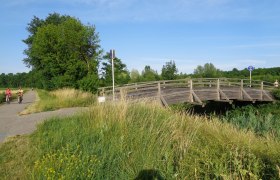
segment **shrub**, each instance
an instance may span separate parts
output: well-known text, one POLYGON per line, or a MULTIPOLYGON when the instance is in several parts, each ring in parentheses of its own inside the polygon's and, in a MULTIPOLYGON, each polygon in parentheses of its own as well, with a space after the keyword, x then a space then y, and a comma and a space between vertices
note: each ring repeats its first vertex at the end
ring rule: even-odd
POLYGON ((89 75, 83 78, 83 79, 78 82, 79 86, 79 88, 85 91, 87 91, 91 92, 96 93, 98 88, 99 82, 98 75, 94 74, 90 74, 92 75, 89 75))

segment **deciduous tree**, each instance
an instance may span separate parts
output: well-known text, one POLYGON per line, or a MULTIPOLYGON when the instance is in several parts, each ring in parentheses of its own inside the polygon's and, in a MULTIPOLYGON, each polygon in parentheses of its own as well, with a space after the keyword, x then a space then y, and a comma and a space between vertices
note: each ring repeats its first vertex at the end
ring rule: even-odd
POLYGON ((68 16, 61 16, 56 13, 49 15, 45 20, 34 17, 27 29, 30 34, 28 38, 24 42, 29 46, 25 51, 27 58, 23 60, 27 65, 33 69, 36 73, 41 75, 43 87, 48 89, 57 88, 68 86, 77 88, 79 85, 79 81, 93 74, 98 78, 98 67, 101 51, 99 41, 98 33, 95 32, 95 27, 89 25, 85 26, 76 18, 68 16))
POLYGON ((167 80, 172 80, 176 79, 176 77, 178 70, 177 70, 175 62, 171 60, 172 61, 166 62, 166 65, 163 65, 162 70, 162 71, 161 75, 162 79, 167 80))

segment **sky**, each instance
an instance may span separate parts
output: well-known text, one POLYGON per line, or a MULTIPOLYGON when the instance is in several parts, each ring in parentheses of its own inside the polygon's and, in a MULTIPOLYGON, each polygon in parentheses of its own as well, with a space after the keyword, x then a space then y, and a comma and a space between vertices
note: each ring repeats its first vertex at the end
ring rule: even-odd
POLYGON ((127 65, 128 70, 136 69, 140 72, 144 69, 145 65, 149 65, 160 73, 163 65, 171 60, 175 61, 178 71, 184 73, 192 73, 197 66, 207 63, 213 63, 215 67, 222 70, 243 69, 251 65, 257 68, 280 67, 280 0, 274 0, 0 0, 0 73, 9 73, 26 72, 30 71, 22 61, 25 57, 23 52, 27 47, 21 40, 28 38, 27 26, 34 16, 44 19, 51 13, 55 12, 64 15, 68 15, 78 18, 84 24, 95 25, 101 41, 100 44, 105 53, 114 48, 117 56, 127 65))

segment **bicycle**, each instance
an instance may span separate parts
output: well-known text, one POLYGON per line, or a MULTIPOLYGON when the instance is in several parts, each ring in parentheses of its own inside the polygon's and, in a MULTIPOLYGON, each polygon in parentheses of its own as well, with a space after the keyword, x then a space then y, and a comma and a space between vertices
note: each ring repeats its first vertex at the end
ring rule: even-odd
POLYGON ((10 95, 8 95, 10 94, 6 95, 6 103, 9 104, 10 104, 10 95))
POLYGON ((18 95, 18 103, 21 104, 23 99, 22 96, 23 95, 18 95))

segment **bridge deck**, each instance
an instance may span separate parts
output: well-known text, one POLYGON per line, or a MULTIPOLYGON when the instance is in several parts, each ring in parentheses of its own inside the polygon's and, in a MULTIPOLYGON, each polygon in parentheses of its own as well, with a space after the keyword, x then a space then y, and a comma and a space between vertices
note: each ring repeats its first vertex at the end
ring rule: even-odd
POLYGON ((169 81, 161 81, 145 83, 131 84, 126 85, 114 88, 114 94, 112 93, 113 91, 112 87, 108 87, 102 88, 100 90, 102 94, 107 96, 107 99, 116 99, 125 98, 130 99, 153 98, 157 98, 166 106, 171 104, 182 103, 186 102, 203 105, 205 101, 213 100, 216 101, 226 101, 230 103, 234 100, 237 101, 249 101, 253 102, 258 101, 275 101, 270 91, 275 88, 272 83, 265 82, 261 81, 255 81, 232 79, 228 79, 224 78, 222 79, 189 79, 169 81))

